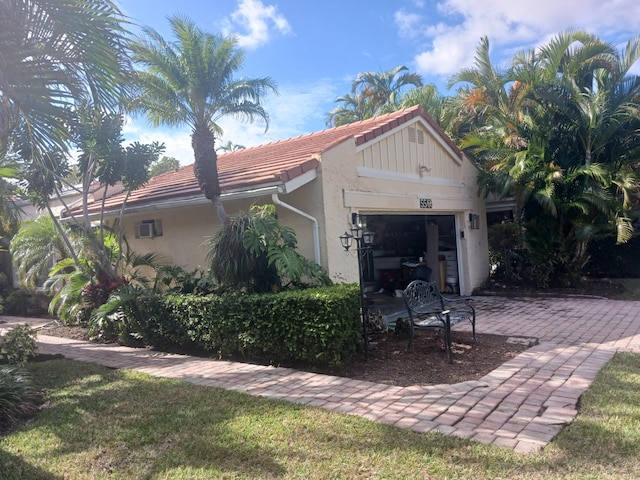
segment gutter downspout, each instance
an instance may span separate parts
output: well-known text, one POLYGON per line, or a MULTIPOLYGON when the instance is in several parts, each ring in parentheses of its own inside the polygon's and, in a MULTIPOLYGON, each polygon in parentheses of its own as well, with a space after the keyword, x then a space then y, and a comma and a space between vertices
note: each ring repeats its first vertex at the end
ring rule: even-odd
POLYGON ((272 196, 272 200, 274 204, 281 206, 309 220, 313 223, 313 231, 314 253, 314 260, 316 264, 320 265, 320 256, 319 233, 319 226, 318 222, 316 218, 286 203, 281 201, 276 192, 272 196))

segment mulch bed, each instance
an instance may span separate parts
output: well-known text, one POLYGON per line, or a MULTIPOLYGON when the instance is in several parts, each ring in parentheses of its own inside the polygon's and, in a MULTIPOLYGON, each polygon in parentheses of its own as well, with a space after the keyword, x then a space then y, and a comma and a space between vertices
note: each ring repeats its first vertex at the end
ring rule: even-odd
MULTIPOLYGON (((436 332, 422 331, 416 332, 411 351, 407 350, 408 339, 390 332, 371 335, 368 361, 364 360, 364 354, 357 355, 346 365, 338 369, 310 367, 303 365, 288 365, 297 369, 398 386, 449 384, 478 379, 527 349, 525 345, 508 343, 505 335, 477 334, 478 343, 474 345, 469 332, 452 332, 453 363, 448 365, 442 339, 436 332)), ((42 334, 86 340, 86 328, 78 327, 59 326, 45 329, 42 334)))

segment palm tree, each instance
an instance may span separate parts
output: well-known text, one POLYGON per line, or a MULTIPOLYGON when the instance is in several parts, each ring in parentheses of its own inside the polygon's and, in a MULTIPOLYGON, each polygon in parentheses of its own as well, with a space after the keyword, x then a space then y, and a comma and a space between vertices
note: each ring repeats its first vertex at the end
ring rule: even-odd
POLYGON ((446 105, 447 104, 446 97, 443 97, 434 84, 429 83, 406 92, 401 98, 398 104, 398 109, 408 108, 416 105, 420 105, 444 128, 446 105))
POLYGON ((332 109, 327 116, 326 122, 327 126, 339 126, 364 120, 373 117, 375 112, 371 104, 364 95, 358 94, 345 94, 334 101, 340 105, 332 109))
POLYGON ((352 92, 338 97, 335 101, 338 105, 327 115, 326 124, 330 126, 338 126, 361 121, 379 115, 397 110, 399 107, 403 92, 409 87, 422 87, 422 80, 420 75, 408 72, 408 68, 401 65, 389 70, 381 72, 361 72, 352 83, 352 92))
POLYGON ((628 74, 629 69, 640 57, 639 39, 632 39, 621 54, 612 46, 585 32, 569 31, 559 35, 538 51, 519 52, 514 58, 512 68, 504 74, 498 73, 488 62, 488 42, 482 42, 476 60, 476 71, 457 76, 473 83, 471 87, 459 92, 459 97, 476 107, 467 111, 469 132, 462 131, 461 146, 474 154, 485 169, 479 180, 482 187, 501 196, 514 198, 527 228, 525 238, 530 249, 539 259, 550 262, 544 275, 575 277, 586 261, 588 244, 595 234, 615 226, 619 243, 628 240, 633 232, 630 215, 631 200, 638 190, 636 174, 640 158, 640 113, 637 100, 640 95, 640 77, 628 74))
POLYGON ((145 37, 133 45, 134 60, 146 69, 137 75, 140 92, 132 106, 134 111, 145 112, 148 120, 155 125, 163 124, 171 126, 188 125, 191 129, 195 161, 194 172, 203 193, 213 204, 222 223, 228 223, 228 216, 220 199, 220 183, 218 174, 215 138, 223 133, 217 122, 223 117, 234 116, 252 122, 256 117, 265 121, 268 127, 268 115, 260 103, 267 92, 278 92, 274 82, 268 77, 253 79, 236 79, 234 76, 244 63, 244 53, 238 48, 236 39, 207 33, 197 28, 193 22, 184 17, 174 16, 168 20, 176 40, 172 43, 167 41, 151 28, 144 28, 145 37))
POLYGON ((353 94, 359 93, 365 97, 371 104, 374 111, 378 111, 385 106, 397 107, 403 89, 409 86, 418 87, 422 86, 422 80, 419 74, 409 72, 406 66, 401 65, 392 69, 381 72, 364 72, 359 74, 353 82, 352 89, 353 94))
POLYGON ((43 216, 36 220, 23 222, 12 240, 10 249, 12 253, 19 281, 29 290, 33 290, 48 278, 51 267, 60 260, 72 257, 67 245, 59 234, 55 224, 50 216, 43 216))
MULTIPOLYGON (((101 109, 112 109, 117 107, 126 91, 128 64, 123 16, 114 3, 108 0, 77 0, 64 2, 45 0, 8 0, 0 3, 0 155, 9 150, 13 133, 19 127, 29 134, 33 152, 37 153, 59 149, 66 150, 69 137, 67 127, 72 108, 79 99, 89 100, 101 109)), ((37 161, 40 155, 36 154, 32 157, 37 161)))
POLYGON ((237 151, 242 150, 246 148, 245 146, 240 144, 236 144, 230 140, 222 144, 215 148, 217 153, 219 151, 225 153, 237 151))

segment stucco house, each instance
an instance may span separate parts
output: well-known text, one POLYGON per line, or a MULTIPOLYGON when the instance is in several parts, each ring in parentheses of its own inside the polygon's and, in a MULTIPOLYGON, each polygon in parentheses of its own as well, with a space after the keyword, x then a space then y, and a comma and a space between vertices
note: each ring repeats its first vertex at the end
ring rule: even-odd
MULTIPOLYGON (((451 141, 431 117, 421 107, 417 106, 386 115, 306 135, 220 155, 218 161, 223 203, 229 214, 248 210, 251 204, 274 203, 281 221, 296 230, 300 253, 323 266, 334 281, 358 282, 357 260, 354 251, 344 252, 339 236, 350 229, 354 212, 369 231, 376 232, 375 243, 364 268, 368 288, 374 289, 390 272, 402 278, 422 256, 432 270, 432 279, 455 284, 461 294, 468 294, 488 277, 489 269, 485 200, 477 195, 477 167, 451 141)), ((221 226, 212 205, 200 192, 190 165, 154 178, 144 187, 131 193, 124 214, 124 231, 130 245, 137 252, 155 251, 162 254, 173 263, 190 269, 205 265, 205 241, 221 226)), ((107 198, 105 217, 110 224, 117 220, 125 193, 107 198)), ((89 206, 89 213, 98 219, 100 204, 96 202, 89 206)))

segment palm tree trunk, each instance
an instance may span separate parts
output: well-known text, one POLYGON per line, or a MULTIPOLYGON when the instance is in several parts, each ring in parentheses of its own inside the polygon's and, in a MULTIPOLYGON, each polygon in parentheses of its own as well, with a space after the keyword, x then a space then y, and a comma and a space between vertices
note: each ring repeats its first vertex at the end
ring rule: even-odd
POLYGON ((215 137, 210 128, 205 127, 195 129, 192 135, 192 145, 194 152, 195 163, 194 164, 194 173, 200 187, 205 197, 211 201, 222 224, 229 224, 229 217, 220 198, 221 193, 220 186, 217 163, 217 155, 215 149, 215 137))

